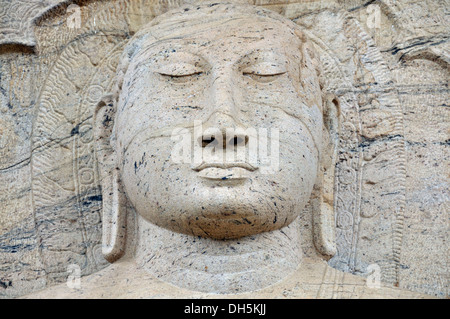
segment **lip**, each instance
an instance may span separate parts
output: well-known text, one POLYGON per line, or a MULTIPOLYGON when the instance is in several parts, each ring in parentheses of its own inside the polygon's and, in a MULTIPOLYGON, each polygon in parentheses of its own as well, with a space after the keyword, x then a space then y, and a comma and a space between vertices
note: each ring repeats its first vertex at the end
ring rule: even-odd
POLYGON ((243 180, 250 178, 251 172, 245 168, 239 167, 224 168, 214 167, 205 168, 198 172, 198 176, 204 179, 218 181, 228 181, 232 180, 236 181, 243 180))
POLYGON ((258 168, 248 163, 242 162, 235 162, 233 163, 204 163, 192 169, 198 172, 198 176, 204 179, 214 181, 241 181, 247 179, 251 177, 250 173, 258 169, 258 168))
POLYGON ((251 172, 257 170, 258 168, 248 163, 242 162, 238 162, 234 163, 203 163, 192 169, 199 172, 209 168, 215 168, 225 170, 227 170, 235 168, 241 168, 251 172))

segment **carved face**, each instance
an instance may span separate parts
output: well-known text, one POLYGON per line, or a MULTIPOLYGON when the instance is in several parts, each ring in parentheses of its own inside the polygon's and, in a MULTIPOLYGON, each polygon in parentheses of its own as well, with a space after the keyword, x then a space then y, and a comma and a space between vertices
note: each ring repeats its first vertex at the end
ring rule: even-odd
POLYGON ((124 78, 115 120, 116 146, 123 185, 129 200, 142 217, 155 224, 174 231, 195 235, 220 239, 240 237, 278 229, 287 225, 295 219, 309 200, 317 175, 323 122, 320 107, 310 101, 320 101, 320 90, 306 90, 300 79, 318 89, 316 77, 304 78, 305 74, 312 74, 310 67, 302 64, 302 42, 293 29, 275 20, 266 18, 240 18, 213 25, 186 24, 181 27, 158 27, 143 41, 137 42, 137 53, 130 62, 124 78), (175 151, 183 138, 191 152, 190 160, 175 158, 175 151), (266 146, 271 162, 267 164, 260 156, 266 146), (257 161, 251 159, 249 153, 257 144, 257 161))

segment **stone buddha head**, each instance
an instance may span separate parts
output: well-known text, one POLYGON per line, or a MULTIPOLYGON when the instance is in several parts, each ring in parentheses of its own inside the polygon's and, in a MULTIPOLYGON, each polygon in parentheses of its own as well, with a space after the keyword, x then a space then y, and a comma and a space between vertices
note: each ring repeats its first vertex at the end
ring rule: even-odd
POLYGON ((281 229, 294 221, 309 202, 313 207, 314 240, 317 250, 330 257, 334 252, 333 171, 338 129, 338 106, 322 92, 319 59, 310 42, 295 23, 271 11, 257 7, 228 4, 203 4, 179 8, 159 16, 134 35, 127 45, 119 63, 114 91, 100 102, 95 112, 96 149, 102 181, 103 205, 103 252, 108 261, 114 261, 123 254, 126 231, 126 207, 130 206, 146 221, 170 231, 217 240, 234 239, 281 229), (271 170, 258 155, 266 148, 272 162, 271 170), (181 161, 175 157, 177 147, 188 152, 181 161))

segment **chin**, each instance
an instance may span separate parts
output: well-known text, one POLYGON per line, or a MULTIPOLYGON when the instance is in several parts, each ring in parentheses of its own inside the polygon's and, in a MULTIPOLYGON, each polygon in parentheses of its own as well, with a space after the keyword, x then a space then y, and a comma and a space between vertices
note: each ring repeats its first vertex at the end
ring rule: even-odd
MULTIPOLYGON (((276 230, 284 227, 290 224, 298 215, 298 211, 293 204, 279 204, 279 209, 275 203, 262 202, 255 201, 240 202, 228 202, 226 206, 218 204, 217 202, 196 202, 199 204, 186 203, 183 211, 173 215, 167 215, 162 219, 163 214, 150 214, 146 216, 142 215, 148 221, 156 225, 169 230, 189 235, 221 240, 232 239, 255 235, 276 230)), ((166 207, 164 211, 178 211, 177 208, 166 207)))

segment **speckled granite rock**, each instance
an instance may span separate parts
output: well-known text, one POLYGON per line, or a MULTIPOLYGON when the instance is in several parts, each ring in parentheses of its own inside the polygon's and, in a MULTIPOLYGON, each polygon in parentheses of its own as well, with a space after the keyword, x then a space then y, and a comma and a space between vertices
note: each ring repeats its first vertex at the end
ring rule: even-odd
POLYGON ((48 299, 57 298, 72 299, 85 298, 126 299, 130 298, 135 299, 191 298, 200 299, 205 298, 212 299, 216 298, 227 299, 231 298, 250 299, 341 299, 394 299, 401 298, 416 299, 433 298, 427 295, 403 290, 394 287, 384 286, 373 288, 368 287, 364 278, 339 271, 330 267, 323 261, 305 259, 295 271, 281 281, 263 289, 247 293, 221 294, 206 293, 191 291, 171 285, 150 275, 147 271, 138 268, 132 261, 120 261, 92 275, 81 278, 81 289, 70 289, 65 283, 33 294, 23 296, 24 299, 48 299))
MULTIPOLYGON (((207 296, 213 292, 272 291, 265 296, 279 297, 279 292, 265 287, 303 287, 301 273, 309 263, 328 264, 356 288, 343 294, 325 289, 286 293, 291 297, 395 297, 407 290, 443 297, 448 296, 448 61, 448 19, 446 1, 329 1, 249 2, 275 12, 269 25, 261 13, 256 24, 229 21, 225 30, 218 31, 213 18, 178 27, 176 20, 192 14, 195 6, 168 19, 161 14, 194 1, 113 0, 109 1, 35 1, 26 14, 21 14, 26 1, 2 2, 0 13, 0 181, 0 297, 17 297, 66 281, 72 266, 79 267, 82 275, 97 274, 82 279, 82 290, 88 296, 101 296, 94 284, 117 272, 119 282, 127 266, 138 283, 147 275, 158 292, 162 280, 185 288, 171 288, 173 296, 207 296), (173 155, 168 143, 176 143, 170 124, 179 129, 177 137, 196 129, 195 120, 203 121, 203 128, 257 128, 262 124, 280 132, 279 167, 285 176, 264 174, 255 179, 255 167, 192 167, 166 158, 173 155), (110 144, 108 125, 98 132, 96 119, 109 123, 102 112, 119 96, 121 102, 120 117, 110 144), (152 63, 137 64, 150 53, 141 49, 156 39, 176 36, 179 43, 162 44, 152 63), (368 277, 375 268, 384 284, 403 288, 374 290, 364 287, 365 280, 339 271, 368 277), (199 60, 185 54, 170 51, 188 47, 203 54, 199 60), (244 270, 252 276, 219 276, 226 265, 229 272, 244 270), (243 51, 260 46, 265 49, 251 57, 243 51), (212 31, 196 38, 189 29, 212 31), (239 69, 227 68, 240 53, 239 69), (130 40, 150 31, 152 35, 130 44, 130 40), (323 89, 319 94, 316 71, 320 71, 323 89), (176 271, 169 273, 163 265, 174 262, 176 271), (105 138, 95 152, 95 136, 105 138), (127 62, 122 55, 124 48, 134 58, 127 62), (120 74, 129 67, 136 67, 133 75, 120 74), (252 57, 264 62, 256 67, 249 62, 252 57), (325 113, 325 135, 322 131, 321 113, 325 113), (213 251, 237 257, 234 262, 213 251), (139 127, 159 128, 147 134, 139 127), (121 152, 121 144, 130 142, 127 152, 121 152), (111 145, 122 154, 111 156, 111 145), (120 92, 115 86, 124 75, 120 92), (145 105, 159 105, 168 109, 149 108, 145 105), (205 282, 196 282, 195 271, 205 282), (224 111, 215 113, 211 110, 219 106, 224 111), (135 112, 129 112, 124 105, 131 105, 135 112), (201 191, 217 184, 214 191, 201 191), (194 180, 197 175, 209 185, 194 180), (21 21, 7 13, 14 11, 21 21), (339 105, 339 117, 332 111, 339 105), (300 100, 305 106, 295 109, 300 100), (177 89, 167 86, 171 80, 177 89), (192 273, 182 272, 190 266, 192 273)), ((237 148, 250 142, 253 132, 238 131, 231 137, 237 148)), ((205 1, 203 6, 226 15, 246 15, 245 10, 226 9, 205 1)), ((202 145, 219 136, 217 129, 196 140, 202 145)), ((65 294, 65 283, 39 295, 65 294)), ((128 297, 149 297, 138 284, 128 297)))

